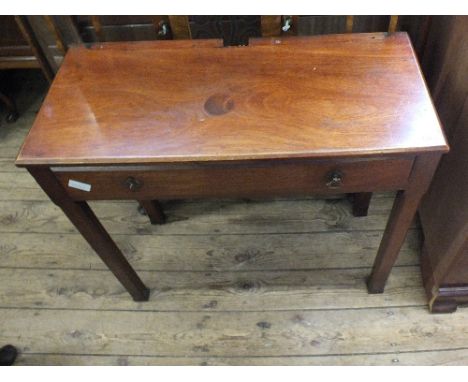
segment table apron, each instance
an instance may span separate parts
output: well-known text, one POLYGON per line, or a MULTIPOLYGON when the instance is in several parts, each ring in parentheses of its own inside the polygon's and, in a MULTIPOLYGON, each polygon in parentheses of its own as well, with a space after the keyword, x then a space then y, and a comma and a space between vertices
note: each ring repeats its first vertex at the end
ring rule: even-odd
POLYGON ((364 192, 373 192, 406 189, 414 160, 413 157, 359 160, 301 161, 297 162, 249 163, 245 165, 223 166, 196 165, 190 166, 156 166, 150 169, 146 166, 132 166, 127 169, 123 166, 96 169, 91 166, 77 169, 54 167, 53 172, 73 200, 101 200, 124 199, 144 200, 158 199, 227 197, 266 197, 364 192))

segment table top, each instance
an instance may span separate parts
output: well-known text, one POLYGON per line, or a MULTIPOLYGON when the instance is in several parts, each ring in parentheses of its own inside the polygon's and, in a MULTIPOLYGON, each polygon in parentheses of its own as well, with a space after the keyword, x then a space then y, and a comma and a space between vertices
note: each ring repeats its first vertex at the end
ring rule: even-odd
POLYGON ((290 158, 329 158, 447 151, 446 141, 423 79, 407 33, 369 33, 301 37, 252 39, 248 46, 226 47, 218 40, 155 41, 107 43, 70 48, 17 158, 17 165, 62 165, 221 161, 290 158))

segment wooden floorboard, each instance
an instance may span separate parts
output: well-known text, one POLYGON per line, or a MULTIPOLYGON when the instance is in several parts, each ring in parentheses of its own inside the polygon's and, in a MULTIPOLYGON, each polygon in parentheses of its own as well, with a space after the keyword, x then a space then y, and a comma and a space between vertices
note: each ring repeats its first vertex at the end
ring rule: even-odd
POLYGON ((239 366, 329 366, 344 365, 383 366, 409 366, 413 365, 428 366, 436 365, 443 366, 466 366, 468 358, 468 348, 449 348, 451 349, 428 350, 405 352, 394 352, 357 354, 301 356, 265 357, 213 357, 209 356, 187 357, 170 357, 119 355, 77 355, 58 353, 27 353, 21 354, 18 360, 18 365, 114 365, 118 366, 125 365, 137 366, 142 365, 167 365, 176 366, 180 365, 205 366, 216 365, 239 366))
MULTIPOLYGON (((358 231, 303 234, 271 234, 221 235, 217 234, 195 235, 114 235, 114 239, 136 270, 175 271, 239 271, 300 270, 334 268, 342 268, 371 267, 382 235, 381 231, 358 231)), ((53 232, 43 233, 8 233, 2 233, 2 241, 0 245, 1 267, 67 269, 107 269, 102 262, 78 233, 58 234, 53 232)), ((419 263, 418 257, 420 242, 420 232, 414 228, 409 233, 396 265, 415 265, 419 263)))
MULTIPOLYGON (((345 232, 356 231, 382 231, 385 227, 392 201, 384 198, 377 198, 371 202, 368 216, 357 218, 352 217, 350 203, 346 200, 320 200, 300 202, 283 200, 277 201, 235 202, 201 201, 197 203, 186 203, 182 201, 163 203, 164 209, 167 213, 167 224, 154 226, 148 225, 148 218, 137 213, 136 203, 108 202, 92 202, 91 206, 103 224, 111 234, 167 235, 172 234, 187 235, 204 234, 252 234, 285 233, 345 232)), ((63 233, 73 233, 75 229, 58 207, 48 201, 31 201, 1 200, 0 205, 0 232, 63 233)))
POLYGON ((34 119, 42 94, 37 92, 35 101, 28 92, 30 107, 15 124, 0 126, 0 344, 11 343, 20 349, 19 365, 468 365, 468 310, 462 309, 452 315, 432 315, 428 313, 419 269, 420 233, 417 223, 410 231, 383 295, 367 295, 364 281, 370 270, 391 208, 394 193, 375 194, 367 218, 354 218, 346 199, 324 200, 308 196, 270 201, 164 201, 169 223, 162 226, 151 226, 146 217, 139 214, 134 202, 96 202, 91 205, 151 290, 150 300, 145 303, 134 303, 56 206, 51 203, 25 170, 14 167, 14 158, 34 119))
POLYGON ((125 354, 180 357, 187 356, 211 355, 219 357, 236 356, 293 356, 362 353, 401 352, 465 347, 468 330, 465 314, 434 317, 423 306, 393 308, 307 311, 301 310, 294 311, 170 312, 71 310, 19 309, 11 308, 2 310, 2 339, 6 342, 20 343, 34 353, 109 354, 121 354, 125 348, 125 354))
MULTIPOLYGON (((14 165, 14 157, 12 158, 13 157, 1 158, 0 156, 0 173, 2 173, 2 178, 4 173, 11 173, 26 172, 26 170, 18 168, 14 165)), ((1 138, 0 140, 0 153, 1 151, 1 138)), ((2 195, 4 191, 2 189, 2 195)))
POLYGON ((257 311, 316 310, 395 307, 402 306, 420 306, 424 311, 426 300, 421 286, 421 277, 418 266, 396 267, 387 285, 385 296, 367 294, 364 281, 370 272, 370 268, 356 269, 293 271, 217 272, 154 272, 140 271, 139 274, 151 290, 150 302, 136 303, 129 299, 125 291, 108 271, 81 270, 0 269, 0 276, 3 286, 0 298, 0 308, 21 308, 60 309, 149 311, 156 312, 166 311, 177 312, 213 311, 220 312, 227 311, 234 312, 257 311))

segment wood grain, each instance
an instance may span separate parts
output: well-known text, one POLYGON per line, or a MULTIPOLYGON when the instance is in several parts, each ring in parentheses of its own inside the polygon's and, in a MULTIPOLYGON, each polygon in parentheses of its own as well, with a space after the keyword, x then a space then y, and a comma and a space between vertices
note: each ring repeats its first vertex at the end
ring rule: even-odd
MULTIPOLYGON (((250 203, 235 201, 198 202, 194 201, 164 202, 170 217, 168 226, 152 227, 144 216, 137 214, 135 202, 99 202, 91 204, 111 231, 130 262, 150 284, 159 297, 141 305, 132 302, 86 243, 38 188, 27 180, 25 171, 13 167, 14 156, 33 120, 22 116, 16 123, 0 128, 0 260, 0 343, 12 343, 20 349, 18 365, 360 365, 467 365, 466 330, 467 311, 463 309, 449 317, 430 316, 427 312, 417 269, 420 241, 418 228, 411 229, 390 278, 385 294, 369 296, 365 292, 362 279, 368 272, 380 240, 393 197, 391 193, 373 195, 368 218, 352 219, 348 201, 326 201, 307 198, 250 203), (167 289, 173 281, 177 288, 167 289), (274 220, 268 225, 263 218, 274 220), (250 229, 241 230, 245 223, 250 229)), ((32 108, 23 115, 33 115, 32 108)))
POLYGON ((391 33, 397 32, 396 31, 399 17, 397 15, 393 15, 391 16, 390 17, 388 29, 388 32, 391 33))
POLYGON ((102 41, 100 42, 106 41, 106 37, 103 30, 100 18, 100 16, 90 16, 92 25, 94 29, 95 39, 95 41, 102 41))
POLYGON ((59 51, 64 55, 65 55, 67 48, 67 46, 60 30, 57 26, 53 16, 48 15, 44 15, 46 16, 43 16, 47 26, 52 34, 54 35, 56 45, 59 51))
POLYGON ((296 356, 270 357, 213 357, 207 356, 187 357, 130 356, 125 354, 119 355, 75 355, 55 353, 49 354, 28 352, 20 354, 17 361, 17 365, 49 365, 53 366, 60 365, 113 365, 117 366, 130 365, 176 366, 180 365, 203 366, 213 366, 217 365, 232 366, 340 366, 399 366, 407 365, 432 366, 436 365, 445 366, 467 366, 468 349, 464 348, 457 349, 425 350, 404 352, 390 351, 378 354, 361 354, 357 353, 342 355, 296 356))
POLYGON ((439 32, 439 40, 432 41, 440 54, 435 56, 435 75, 437 79, 434 86, 435 102, 441 112, 440 117, 451 145, 451 153, 443 158, 420 208, 420 214, 425 240, 423 253, 424 261, 422 261, 425 286, 432 311, 453 312, 459 304, 465 303, 468 299, 468 172, 466 152, 468 145, 468 76, 461 68, 468 64, 468 43, 461 38, 468 33, 467 17, 444 17, 445 23, 436 22, 434 32, 439 32))
POLYGON ((16 23, 24 38, 28 43, 32 51, 40 66, 43 73, 47 80, 51 83, 55 75, 54 70, 47 59, 46 55, 44 51, 40 45, 28 20, 28 16, 15 16, 16 23))
POLYGON ((156 200, 138 200, 139 204, 142 211, 149 219, 152 224, 164 224, 166 219, 164 212, 160 203, 156 200))
POLYGON ((210 164, 206 166, 195 165, 187 166, 141 167, 130 168, 122 167, 118 169, 92 169, 86 168, 74 171, 73 169, 56 169, 55 174, 69 196, 75 200, 150 199, 213 198, 271 197, 345 193, 368 191, 386 191, 406 188, 413 163, 413 158, 392 158, 362 161, 291 161, 259 162, 247 164, 210 164), (77 181, 92 186, 88 192, 68 186, 70 181, 77 181), (330 177, 337 171, 340 175, 341 183, 335 186, 330 185, 330 177))
POLYGON ((50 169, 40 168, 28 168, 28 170, 42 188, 47 194, 53 203, 60 207, 63 212, 74 226, 107 266, 115 276, 125 287, 135 301, 148 301, 149 291, 136 273, 129 264, 127 260, 89 206, 86 202, 75 202, 69 198, 66 192, 57 180, 50 169))
POLYGON ((168 16, 171 29, 172 35, 174 39, 189 39, 191 38, 191 34, 189 24, 188 16, 170 16, 172 15, 168 16))
POLYGON ((399 191, 395 200, 374 264, 371 276, 368 281, 368 288, 370 293, 382 293, 391 268, 396 260, 409 228, 413 220, 422 197, 428 189, 434 173, 437 168, 441 155, 434 152, 434 154, 421 155, 417 157, 410 176, 408 188, 402 191, 399 191))
MULTIPOLYGON (((181 272, 226 271, 234 272, 241 271, 315 270, 326 269, 370 268, 382 235, 380 231, 362 232, 364 231, 335 233, 246 235, 191 235, 187 236, 175 235, 114 235, 117 243, 136 270, 181 272)), ((79 234, 35 233, 2 233, 2 243, 0 247, 2 266, 7 268, 72 269, 81 269, 106 270, 105 266, 86 244, 79 234)), ((399 266, 419 265, 418 255, 420 244, 419 230, 411 230, 395 265, 399 266)))
POLYGON ((352 33, 353 29, 354 21, 354 16, 350 15, 348 16, 346 16, 346 33, 352 33))
POLYGON ((421 216, 425 235, 425 244, 430 252, 430 261, 432 265, 437 285, 460 285, 468 282, 468 274, 466 266, 468 261, 468 176, 467 159, 465 153, 468 146, 468 135, 466 128, 468 121, 468 97, 466 97, 464 109, 460 115, 459 124, 456 128, 457 132, 452 144, 453 150, 440 164, 438 171, 421 208, 421 216))
MULTIPOLYGON (((0 173, 2 174, 0 177, 0 200, 21 200, 25 201, 30 200, 47 200, 47 198, 43 191, 39 188, 37 184, 25 169, 16 167, 14 163, 14 159, 8 158, 0 158, 0 173)), ((271 200, 278 200, 282 199, 295 200, 301 200, 330 199, 343 198, 345 194, 335 193, 337 194, 321 195, 304 195, 297 197, 281 197, 271 198, 271 200)), ((380 193, 375 193, 373 197, 380 198, 394 198, 396 192, 378 192, 380 193)))
POLYGON ((0 308, 75 309, 80 306, 87 310, 114 311, 150 311, 155 312, 186 311, 215 312, 232 311, 276 311, 353 309, 385 307, 418 306, 423 310, 426 302, 418 266, 396 268, 395 273, 389 281, 386 300, 375 295, 367 296, 367 292, 363 281, 369 272, 369 268, 351 269, 261 271, 242 271, 238 272, 220 271, 209 272, 173 271, 144 271, 138 272, 151 290, 151 298, 147 303, 138 304, 130 300, 126 291, 113 277, 110 272, 97 270, 31 269, 0 269, 0 275, 3 281, 0 308))
MULTIPOLYGON (((10 158, 1 158, 0 156, 0 171, 2 175, 6 173, 15 174, 26 173, 26 170, 22 169, 21 170, 23 171, 17 171, 18 169, 15 165, 13 160, 10 158)), ((0 195, 2 194, 1 192, 0 195)))
POLYGON ((362 193, 361 191, 361 193, 357 193, 352 195, 353 212, 353 216, 358 217, 366 216, 368 213, 368 211, 370 203, 372 197, 372 193, 366 192, 362 193))
POLYGON ((34 56, 24 56, 22 57, 0 57, 0 69, 4 70, 7 69, 29 69, 40 68, 40 64, 34 56))
POLYGON ((17 165, 138 163, 289 158, 320 158, 412 153, 448 150, 444 138, 407 35, 403 33, 378 34, 350 34, 314 37, 282 38, 280 42, 269 38, 253 40, 248 47, 194 47, 193 41, 162 41, 100 44, 90 49, 83 47, 71 48, 17 159, 17 165), (284 84, 279 91, 275 91, 278 84, 284 84))
POLYGON ((27 342, 29 352, 120 355, 122 349, 118 344, 124 341, 127 355, 183 356, 257 356, 306 355, 394 352, 465 347, 468 334, 465 319, 454 319, 450 316, 439 316, 436 320, 423 308, 406 307, 396 308, 368 309, 364 316, 361 309, 312 311, 236 312, 126 312, 65 310, 60 312, 61 320, 57 320, 57 311, 34 309, 7 309, 2 311, 2 338, 9 343, 27 342), (128 325, 136 318, 145 325, 128 325), (438 340, 434 344, 434 333, 438 340))
MULTIPOLYGON (((376 198, 371 203, 368 216, 357 219, 352 216, 350 203, 345 200, 322 200, 300 203, 288 200, 245 202, 231 202, 225 201, 192 203, 176 202, 162 203, 167 215, 167 223, 157 227, 149 225, 146 217, 136 213, 136 203, 90 203, 93 209, 110 234, 155 234, 159 235, 174 234, 196 235, 201 234, 244 234, 337 232, 365 230, 383 230, 386 224, 389 208, 389 200, 376 198)), ((48 201, 0 201, 0 232, 38 232, 75 233, 74 229, 60 210, 48 201)))
POLYGON ((280 36, 281 34, 281 16, 261 16, 261 33, 263 37, 269 37, 280 36))

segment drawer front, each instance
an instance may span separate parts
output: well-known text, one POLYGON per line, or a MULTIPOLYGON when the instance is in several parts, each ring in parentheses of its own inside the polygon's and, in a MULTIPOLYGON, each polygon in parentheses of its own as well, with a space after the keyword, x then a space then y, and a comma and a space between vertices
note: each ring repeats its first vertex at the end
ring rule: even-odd
POLYGON ((178 165, 107 168, 52 169, 71 197, 76 200, 142 199, 156 199, 218 197, 266 197, 299 195, 383 191, 405 189, 412 166, 413 158, 393 159, 338 161, 317 161, 258 163, 227 165, 178 165))

